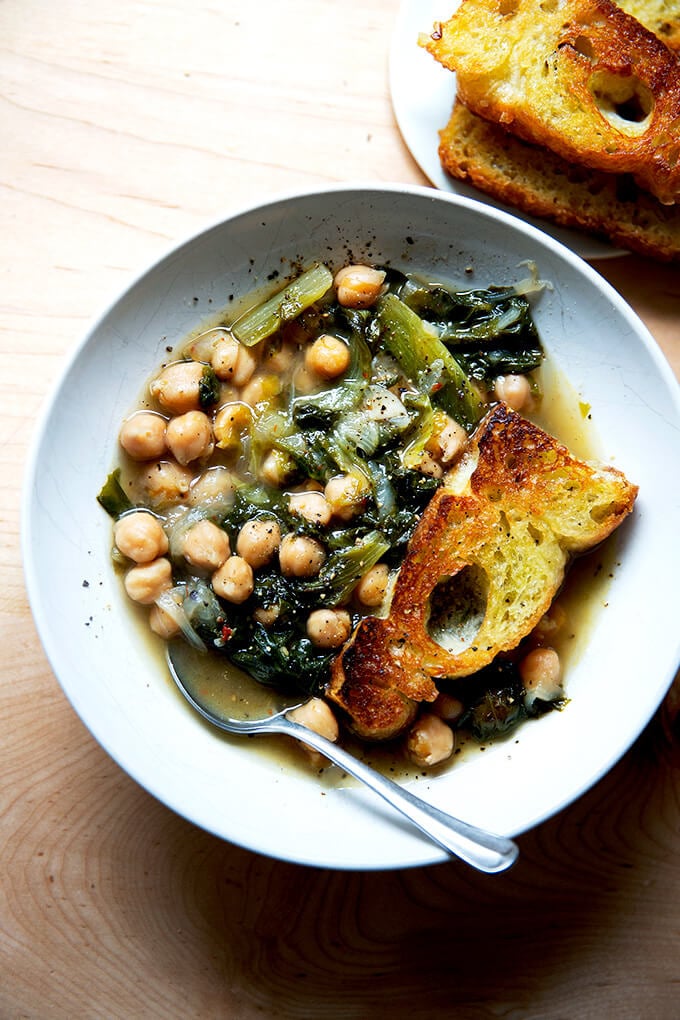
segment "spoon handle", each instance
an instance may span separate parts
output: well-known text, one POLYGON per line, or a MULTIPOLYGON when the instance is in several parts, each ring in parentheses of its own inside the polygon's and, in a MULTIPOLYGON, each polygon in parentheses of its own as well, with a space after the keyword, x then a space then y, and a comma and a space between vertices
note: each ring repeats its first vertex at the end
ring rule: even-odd
POLYGON ((407 818, 423 833, 444 850, 483 872, 496 873, 507 869, 513 864, 519 853, 518 845, 510 839, 496 835, 451 816, 423 800, 379 773, 324 737, 284 716, 269 720, 263 732, 277 731, 293 737, 320 752, 331 761, 371 789, 407 818))

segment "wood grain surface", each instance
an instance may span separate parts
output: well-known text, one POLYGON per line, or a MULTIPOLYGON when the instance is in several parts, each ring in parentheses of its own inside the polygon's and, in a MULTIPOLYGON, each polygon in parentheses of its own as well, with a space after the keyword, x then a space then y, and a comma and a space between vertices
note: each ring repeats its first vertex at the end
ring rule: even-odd
MULTIPOLYGON (((585 797, 521 839, 521 860, 508 874, 488 878, 456 864, 385 873, 341 873, 276 862, 221 842, 168 811, 124 774, 89 735, 64 697, 39 644, 24 590, 20 545, 21 484, 27 452, 40 407, 89 321, 131 277, 182 237, 246 202, 298 188, 345 180, 425 182, 401 139, 391 111, 386 56, 397 11, 396 0, 88 0, 0 0, 0 341, 1 349, 0 685, 0 1020, 99 1018, 447 1018, 673 1020, 680 1015, 680 692, 677 685, 635 746, 585 797)), ((680 375, 680 283, 677 269, 626 256, 597 266, 642 316, 674 368, 680 375)))

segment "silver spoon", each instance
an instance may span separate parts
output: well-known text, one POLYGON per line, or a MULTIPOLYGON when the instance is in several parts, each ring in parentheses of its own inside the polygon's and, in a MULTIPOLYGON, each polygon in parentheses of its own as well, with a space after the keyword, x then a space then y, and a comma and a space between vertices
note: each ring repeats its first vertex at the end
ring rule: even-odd
MULTIPOLYGON (((224 673, 215 684, 202 682, 210 657, 191 648, 185 642, 175 642, 168 645, 167 658, 170 672, 180 691, 202 717, 219 728, 233 734, 285 734, 313 748, 375 792, 410 821, 431 840, 447 852, 483 872, 496 873, 507 869, 513 864, 519 853, 518 846, 511 839, 493 834, 449 815, 421 799, 374 770, 331 741, 291 719, 287 714, 301 705, 299 701, 281 705, 281 697, 274 703, 275 711, 264 702, 254 706, 241 689, 228 700, 220 697, 215 690, 224 687, 224 673), (233 715, 245 701, 249 707, 240 719, 233 715)), ((257 688, 257 700, 262 701, 261 685, 249 679, 238 681, 257 688)), ((266 687, 264 697, 274 697, 266 687)))

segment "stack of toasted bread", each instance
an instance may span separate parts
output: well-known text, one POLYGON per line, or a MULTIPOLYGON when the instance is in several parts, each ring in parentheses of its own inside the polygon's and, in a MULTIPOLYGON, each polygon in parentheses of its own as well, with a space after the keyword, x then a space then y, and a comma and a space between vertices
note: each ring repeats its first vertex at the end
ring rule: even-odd
POLYGON ((453 177, 469 182, 491 196, 532 215, 604 237, 615 244, 661 260, 680 260, 680 2, 663 0, 464 0, 451 18, 419 41, 440 63, 456 73, 457 97, 450 121, 441 132, 439 152, 442 165, 453 177))

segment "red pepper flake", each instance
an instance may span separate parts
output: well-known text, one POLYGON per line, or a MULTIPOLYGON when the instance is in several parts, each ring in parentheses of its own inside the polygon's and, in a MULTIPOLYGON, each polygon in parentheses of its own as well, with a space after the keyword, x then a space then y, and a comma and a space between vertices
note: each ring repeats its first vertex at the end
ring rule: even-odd
POLYGON ((229 640, 233 634, 233 629, 228 626, 229 625, 223 624, 221 631, 221 639, 225 642, 229 640))

